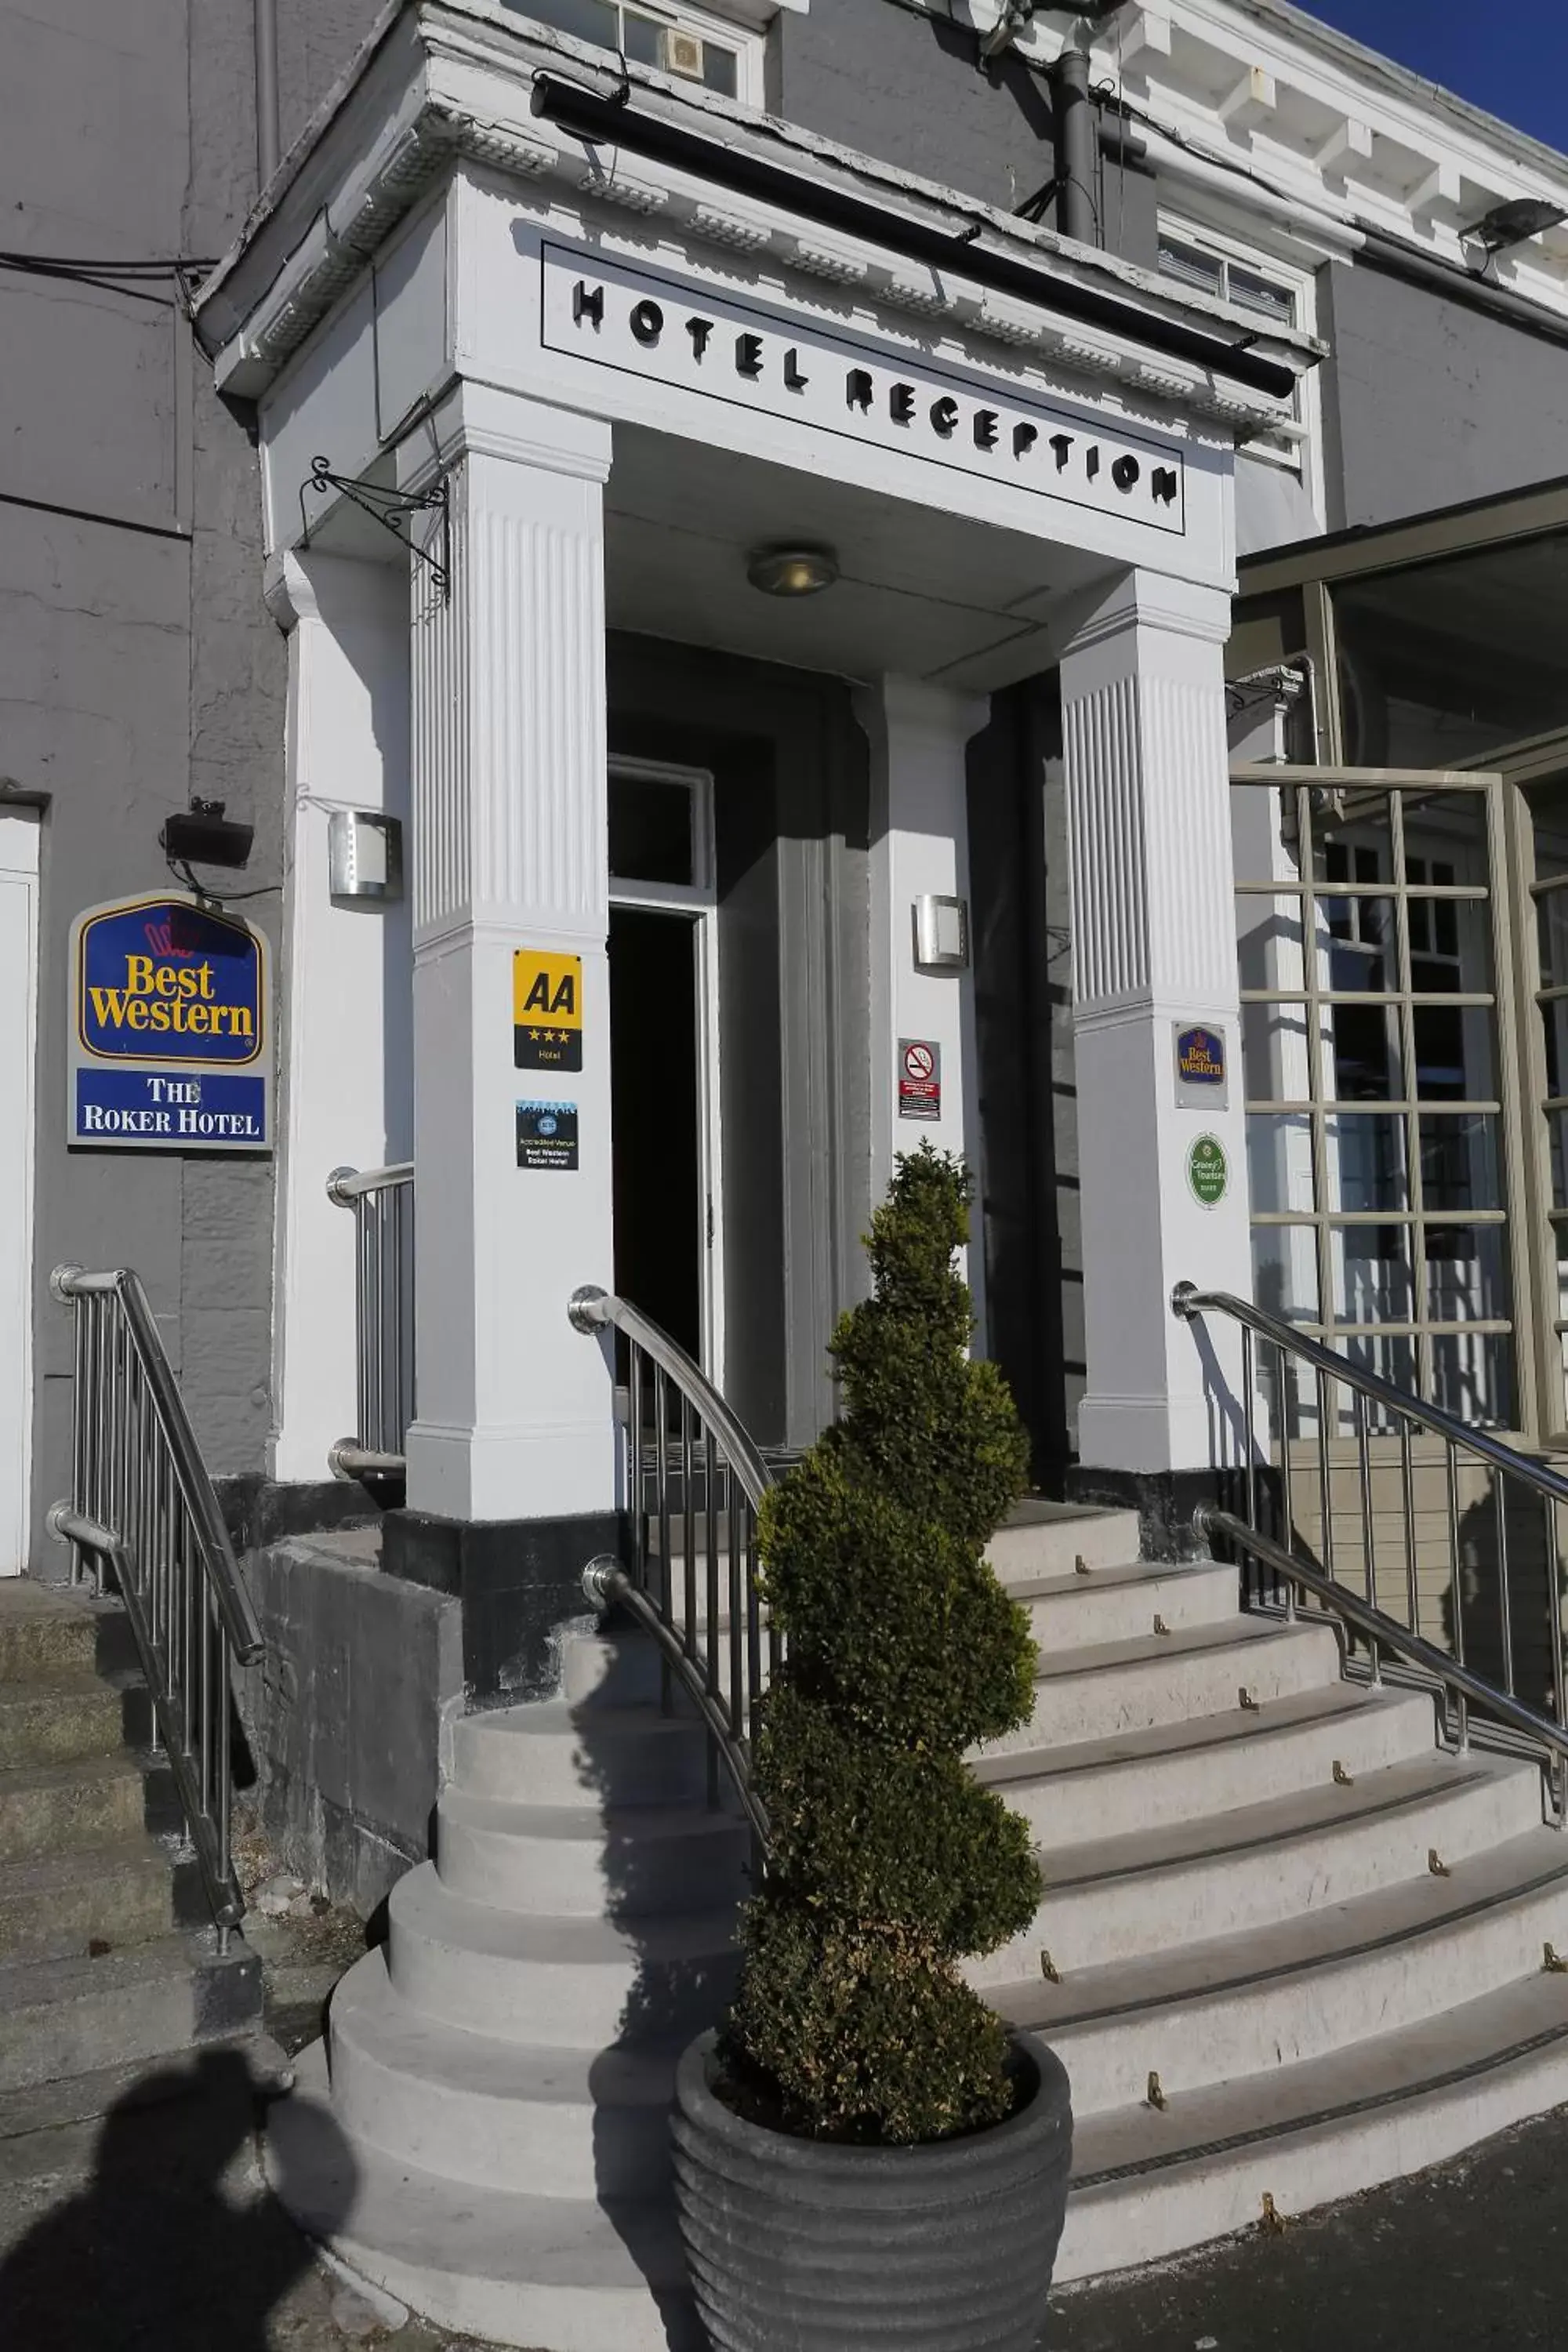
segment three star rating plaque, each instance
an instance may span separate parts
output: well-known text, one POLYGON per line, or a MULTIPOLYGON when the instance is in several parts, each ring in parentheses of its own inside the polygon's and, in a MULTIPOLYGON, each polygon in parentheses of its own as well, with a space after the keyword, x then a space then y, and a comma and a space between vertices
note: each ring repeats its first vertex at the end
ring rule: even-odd
POLYGON ((583 1067, 581 958, 523 949, 513 952, 514 1066, 520 1069, 580 1071, 583 1067))

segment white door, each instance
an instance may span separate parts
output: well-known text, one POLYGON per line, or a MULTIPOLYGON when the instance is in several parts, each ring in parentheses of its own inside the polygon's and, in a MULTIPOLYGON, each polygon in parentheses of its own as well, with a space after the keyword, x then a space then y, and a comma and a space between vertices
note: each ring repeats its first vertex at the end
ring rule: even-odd
POLYGON ((0 810, 0 1575, 20 1574, 27 1561, 32 1402, 32 1320, 33 1192, 38 908, 38 824, 31 810, 0 810))

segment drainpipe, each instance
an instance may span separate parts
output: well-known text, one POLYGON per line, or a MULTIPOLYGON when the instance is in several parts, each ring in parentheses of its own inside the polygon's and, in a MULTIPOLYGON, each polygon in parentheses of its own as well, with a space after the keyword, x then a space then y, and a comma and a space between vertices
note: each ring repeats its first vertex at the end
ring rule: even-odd
POLYGON ((1062 235, 1086 245, 1100 243, 1094 194, 1098 157, 1095 108, 1090 93, 1090 68, 1087 26, 1076 25, 1050 73, 1053 100, 1053 165, 1057 191, 1056 223, 1062 235))
POLYGON ((278 169, 280 157, 280 130, 279 88, 277 0, 254 0, 255 77, 258 191, 265 189, 278 169))

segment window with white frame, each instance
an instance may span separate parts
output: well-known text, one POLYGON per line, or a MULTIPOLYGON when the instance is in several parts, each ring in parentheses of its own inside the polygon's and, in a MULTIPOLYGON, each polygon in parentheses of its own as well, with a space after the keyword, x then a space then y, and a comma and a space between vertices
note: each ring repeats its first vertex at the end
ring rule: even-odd
MULTIPOLYGON (((1262 323, 1281 330, 1316 331, 1316 288, 1312 274, 1250 249, 1213 231, 1161 214, 1159 228, 1159 268, 1161 275, 1209 294, 1255 316, 1262 323)), ((1247 444, 1247 453, 1295 472, 1320 516, 1322 512, 1321 408, 1315 372, 1310 371, 1297 383, 1290 414, 1268 431, 1253 436, 1247 444)))
POLYGON ((698 8, 645 5, 645 0, 505 0, 518 14, 676 78, 689 80, 748 104, 762 104, 762 42, 758 36, 698 8))

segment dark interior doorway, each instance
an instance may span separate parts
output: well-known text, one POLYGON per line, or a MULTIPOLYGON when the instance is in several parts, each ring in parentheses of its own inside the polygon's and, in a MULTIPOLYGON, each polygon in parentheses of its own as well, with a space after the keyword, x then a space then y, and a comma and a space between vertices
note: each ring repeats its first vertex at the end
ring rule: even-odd
POLYGON ((696 1360, 702 1361, 701 1257, 704 1213, 699 1130, 698 1030, 695 925, 687 915, 615 906, 609 918, 615 1289, 663 1327, 696 1360))

